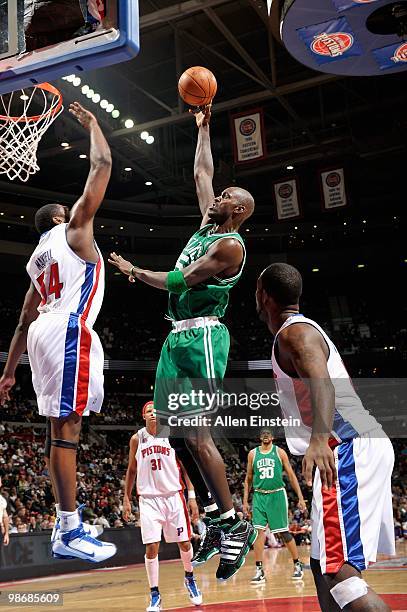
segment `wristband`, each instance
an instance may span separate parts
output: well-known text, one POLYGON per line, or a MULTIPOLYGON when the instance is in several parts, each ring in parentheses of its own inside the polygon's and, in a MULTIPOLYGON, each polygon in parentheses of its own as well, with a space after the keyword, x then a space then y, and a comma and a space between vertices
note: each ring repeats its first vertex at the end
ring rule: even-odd
POLYGON ((188 490, 188 497, 189 501, 191 499, 196 499, 196 494, 194 490, 188 490))
POLYGON ((183 273, 179 270, 175 270, 168 273, 165 285, 168 291, 179 295, 183 293, 188 290, 188 287, 185 280, 183 273))
POLYGON ((131 277, 136 278, 135 273, 133 273, 133 271, 135 267, 136 266, 132 266, 130 272, 130 276, 133 276, 131 277))

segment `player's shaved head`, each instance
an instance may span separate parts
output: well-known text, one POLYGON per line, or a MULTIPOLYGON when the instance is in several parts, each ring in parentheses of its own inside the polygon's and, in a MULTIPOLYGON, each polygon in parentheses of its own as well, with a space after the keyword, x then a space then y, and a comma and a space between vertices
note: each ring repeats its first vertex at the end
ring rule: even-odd
POLYGON ((242 188, 238 187, 232 187, 228 189, 230 189, 237 198, 240 203, 246 209, 241 213, 240 218, 240 224, 242 223, 252 215, 254 211, 255 205, 254 199, 252 195, 246 190, 242 188))
POLYGON ((35 215, 35 226, 38 232, 42 234, 52 229, 55 225, 69 221, 69 208, 58 203, 50 203, 52 204, 47 204, 38 209, 35 215))
POLYGON ((252 195, 246 190, 237 186, 232 186, 223 190, 221 194, 215 198, 213 205, 209 207, 208 212, 209 220, 215 223, 219 226, 225 226, 237 230, 243 222, 253 214, 255 204, 252 195))

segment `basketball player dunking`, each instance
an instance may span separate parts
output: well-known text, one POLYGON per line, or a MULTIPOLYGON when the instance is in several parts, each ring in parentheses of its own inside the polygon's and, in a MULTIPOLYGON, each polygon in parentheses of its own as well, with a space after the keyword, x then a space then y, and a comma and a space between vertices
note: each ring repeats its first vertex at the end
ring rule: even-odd
POLYGON ((394 556, 395 549, 391 486, 394 453, 391 443, 378 423, 364 407, 354 388, 336 347, 319 325, 299 312, 299 301, 302 291, 302 277, 296 268, 284 263, 275 263, 266 268, 258 279, 256 297, 258 314, 274 336, 272 365, 284 417, 298 421, 299 425, 286 430, 287 443, 292 454, 303 455, 303 472, 308 485, 313 486, 311 564, 322 612, 336 612, 343 609, 360 612, 389 612, 389 608, 361 577, 361 572, 376 560, 377 551, 394 556), (311 474, 316 466, 313 482, 311 474))
MULTIPOLYGON (((168 402, 167 381, 200 380, 208 383, 209 388, 220 384, 225 374, 230 343, 228 329, 218 320, 225 315, 231 288, 239 281, 245 261, 245 248, 238 230, 244 221, 250 217, 254 209, 254 201, 250 193, 237 187, 226 188, 221 195, 215 198, 212 183, 214 169, 211 151, 209 127, 210 107, 206 107, 203 112, 196 113, 198 136, 194 171, 198 199, 203 218, 201 227, 191 238, 178 259, 174 272, 154 272, 140 268, 112 252, 110 261, 133 282, 139 280, 152 286, 169 292, 169 315, 173 322, 173 328, 163 346, 157 369, 154 402, 158 415, 168 415, 168 402)), ((186 442, 206 484, 215 501, 208 504, 208 494, 200 491, 186 458, 180 456, 204 504, 208 522, 205 536, 198 554, 194 559, 195 564, 203 563, 216 553, 221 552, 220 562, 216 575, 219 580, 227 580, 238 571, 257 536, 256 530, 246 521, 240 521, 235 512, 226 476, 224 463, 208 428, 188 428, 185 433, 186 442)))
POLYGON ((79 512, 76 508, 76 456, 82 417, 92 411, 99 412, 103 401, 103 370, 104 354, 99 338, 92 328, 102 304, 104 289, 104 268, 102 256, 94 241, 93 226, 94 217, 102 203, 111 172, 111 156, 109 147, 94 116, 76 102, 70 106, 70 111, 90 134, 90 170, 84 191, 71 210, 59 204, 48 204, 37 210, 35 224, 41 238, 27 265, 31 283, 24 302, 19 322, 10 345, 8 357, 0 383, 0 400, 2 404, 9 399, 9 392, 15 382, 15 371, 21 355, 27 348, 32 372, 32 378, 40 414, 49 418, 51 439, 46 441, 46 450, 50 453, 49 462, 50 476, 57 503, 58 529, 52 545, 53 556, 59 558, 78 558, 99 563, 116 553, 116 545, 102 542, 90 535, 95 532, 84 528, 79 512))
MULTIPOLYGON (((167 543, 177 542, 185 572, 185 584, 191 603, 199 606, 202 602, 202 595, 194 578, 192 563, 193 551, 191 543, 191 525, 184 495, 183 475, 188 489, 188 496, 191 501, 195 494, 192 484, 182 466, 178 462, 175 452, 167 438, 156 437, 156 418, 153 401, 145 403, 142 413, 146 426, 133 435, 130 441, 129 460, 126 476, 123 509, 123 516, 126 521, 131 511, 131 498, 135 480, 139 499, 140 521, 142 540, 146 546, 145 565, 150 587, 150 602, 146 612, 159 612, 161 608, 161 596, 159 590, 159 566, 158 555, 162 530, 167 543)), ((194 501, 196 514, 198 515, 198 509, 194 501)))

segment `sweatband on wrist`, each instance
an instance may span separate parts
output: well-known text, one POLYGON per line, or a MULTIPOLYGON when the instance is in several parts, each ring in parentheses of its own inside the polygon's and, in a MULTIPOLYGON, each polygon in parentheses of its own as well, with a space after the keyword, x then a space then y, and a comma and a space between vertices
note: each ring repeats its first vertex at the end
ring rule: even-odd
POLYGON ((185 280, 183 273, 179 270, 175 270, 168 273, 166 281, 166 288, 169 292, 174 293, 179 295, 183 293, 188 290, 188 287, 185 280))
POLYGON ((188 499, 196 499, 196 494, 194 490, 188 490, 188 499))

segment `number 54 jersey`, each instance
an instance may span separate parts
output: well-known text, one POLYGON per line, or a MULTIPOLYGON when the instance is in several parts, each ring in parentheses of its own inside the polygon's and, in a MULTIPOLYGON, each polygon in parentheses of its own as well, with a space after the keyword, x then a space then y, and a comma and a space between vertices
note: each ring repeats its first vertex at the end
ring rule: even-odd
POLYGON ((73 411, 85 416, 91 411, 99 412, 103 401, 103 373, 104 353, 99 339, 93 327, 102 304, 104 292, 104 264, 100 251, 98 263, 85 262, 70 248, 66 236, 67 224, 60 224, 43 234, 27 265, 27 270, 32 282, 42 299, 38 308, 39 316, 30 326, 28 333, 27 346, 39 411, 43 416, 66 417, 73 411))

